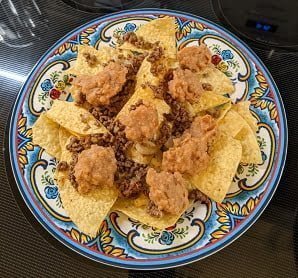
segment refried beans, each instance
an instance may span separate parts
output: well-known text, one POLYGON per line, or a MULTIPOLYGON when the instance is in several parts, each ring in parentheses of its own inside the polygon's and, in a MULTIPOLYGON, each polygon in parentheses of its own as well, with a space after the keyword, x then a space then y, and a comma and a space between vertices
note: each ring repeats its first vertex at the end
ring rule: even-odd
POLYGON ((85 150, 81 152, 78 156, 78 160, 74 168, 74 174, 78 187, 77 189, 79 193, 83 194, 87 193, 94 188, 105 185, 112 186, 114 181, 114 175, 117 169, 117 164, 114 153, 113 149, 109 147, 107 148, 96 145, 91 145, 90 149, 85 150))
POLYGON ((126 81, 126 74, 128 73, 128 69, 123 65, 119 63, 114 62, 110 62, 102 71, 95 75, 91 76, 87 75, 83 75, 76 78, 73 83, 76 86, 80 88, 81 94, 85 95, 87 102, 94 106, 107 105, 110 103, 110 99, 121 91, 122 88, 126 81))
POLYGON ((202 85, 199 81, 197 75, 190 70, 186 69, 184 70, 177 68, 173 73, 173 79, 168 83, 169 87, 169 92, 173 98, 181 102, 183 102, 188 101, 192 103, 198 101, 199 96, 204 92, 202 85))
POLYGON ((163 170, 173 172, 179 171, 180 173, 192 175, 200 171, 206 167, 208 163, 209 159, 208 150, 208 143, 213 137, 215 133, 216 129, 216 125, 214 119, 209 115, 202 117, 197 117, 193 122, 190 128, 184 132, 182 136, 173 140, 174 146, 167 151, 163 153, 162 168, 163 170))
POLYGON ((171 173, 163 171, 158 174, 152 167, 147 171, 146 181, 149 186, 149 197, 152 202, 156 205, 159 210, 172 214, 177 214, 182 213, 189 203, 188 198, 188 192, 186 186, 186 182, 182 176, 179 172, 171 173))
POLYGON ((186 47, 180 50, 177 55, 180 66, 184 69, 190 69, 191 71, 198 72, 204 70, 207 66, 212 65, 211 62, 211 58, 212 54, 208 48, 205 44, 203 44, 199 46, 194 46, 186 47))
POLYGON ((159 125, 158 118, 158 114, 156 109, 153 105, 148 102, 143 102, 135 108, 135 105, 128 115, 124 115, 120 118, 120 122, 125 126, 125 133, 127 138, 132 141, 141 142, 145 140, 151 139, 157 134, 159 125))

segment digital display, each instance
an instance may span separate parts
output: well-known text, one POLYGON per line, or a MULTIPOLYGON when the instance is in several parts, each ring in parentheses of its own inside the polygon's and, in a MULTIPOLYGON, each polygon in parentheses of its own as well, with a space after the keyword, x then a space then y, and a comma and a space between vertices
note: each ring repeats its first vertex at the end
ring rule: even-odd
POLYGON ((261 21, 249 20, 251 19, 247 20, 246 25, 248 27, 265 32, 274 32, 276 31, 278 26, 276 25, 271 24, 262 22, 261 21))

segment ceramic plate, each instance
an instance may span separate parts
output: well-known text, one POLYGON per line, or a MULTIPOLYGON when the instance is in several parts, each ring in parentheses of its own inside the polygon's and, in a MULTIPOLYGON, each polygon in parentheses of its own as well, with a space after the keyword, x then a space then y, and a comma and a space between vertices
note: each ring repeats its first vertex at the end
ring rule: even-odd
POLYGON ((32 213, 50 234, 72 250, 95 261, 118 267, 134 269, 158 269, 178 266, 201 259, 216 252, 236 239, 255 222, 269 202, 277 187, 285 162, 287 139, 287 129, 285 113, 279 92, 267 69, 249 47, 227 30, 211 22, 196 16, 179 12, 164 10, 149 9, 127 11, 109 15, 94 20, 76 29, 61 39, 47 51, 33 69, 18 96, 12 114, 9 136, 9 149, 12 168, 19 191, 32 213), (259 122, 257 136, 262 153, 263 163, 259 165, 247 164, 240 164, 226 199, 221 205, 213 202, 206 205, 197 203, 187 210, 175 225, 162 231, 150 228, 118 212, 111 212, 104 221, 96 238, 91 238, 77 229, 64 210, 53 175, 58 162, 43 150, 32 144, 32 126, 41 112, 50 107, 53 100, 59 98, 67 101, 70 96, 64 91, 66 85, 71 81, 69 76, 62 72, 75 62, 78 44, 88 44, 98 48, 106 45, 115 46, 116 35, 132 31, 151 20, 166 15, 176 17, 176 39, 178 47, 197 45, 204 42, 213 53, 212 62, 231 79, 237 91, 232 95, 233 101, 250 100, 252 112, 259 122))

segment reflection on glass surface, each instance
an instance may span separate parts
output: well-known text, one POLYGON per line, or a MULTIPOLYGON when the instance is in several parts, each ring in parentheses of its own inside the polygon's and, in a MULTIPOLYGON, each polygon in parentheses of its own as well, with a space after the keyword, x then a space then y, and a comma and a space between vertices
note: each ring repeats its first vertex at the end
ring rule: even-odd
POLYGON ((73 7, 77 9, 90 12, 101 13, 114 12, 126 9, 134 9, 139 8, 142 4, 146 3, 147 6, 156 7, 160 7, 160 2, 164 1, 152 0, 98 0, 61 0, 73 7))
POLYGON ((0 68, 0 77, 2 77, 14 80, 18 82, 24 83, 23 82, 25 81, 26 77, 22 75, 16 73, 10 72, 6 70, 1 70, 0 68))
POLYGON ((36 0, 13 1, 11 0, 0 0, 0 12, 1 16, 0 21, 0 43, 3 43, 11 47, 22 48, 34 44, 34 41, 40 39, 41 32, 40 34, 41 27, 46 28, 47 26, 47 21, 44 15, 41 11, 36 1, 36 0))

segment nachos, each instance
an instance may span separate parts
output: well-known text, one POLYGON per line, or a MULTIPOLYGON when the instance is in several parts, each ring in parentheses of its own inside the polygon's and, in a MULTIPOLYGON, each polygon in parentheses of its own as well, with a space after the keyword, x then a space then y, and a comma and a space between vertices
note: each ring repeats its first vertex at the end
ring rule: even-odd
POLYGON ((76 64, 67 71, 76 77, 67 89, 72 96, 73 102, 55 100, 51 108, 40 115, 33 127, 33 142, 60 161, 55 174, 63 206, 75 224, 85 233, 91 236, 96 235, 102 221, 110 211, 117 210, 147 225, 160 229, 173 225, 190 205, 194 201, 208 202, 210 199, 220 203, 225 198, 240 162, 247 163, 261 163, 262 159, 256 136, 257 124, 249 109, 250 102, 232 103, 229 95, 233 93, 234 87, 230 80, 211 63, 211 53, 206 45, 185 47, 177 52, 175 37, 175 20, 171 16, 154 20, 142 26, 134 33, 128 33, 119 39, 119 45, 115 48, 102 46, 99 50, 83 45, 79 46, 76 64))

